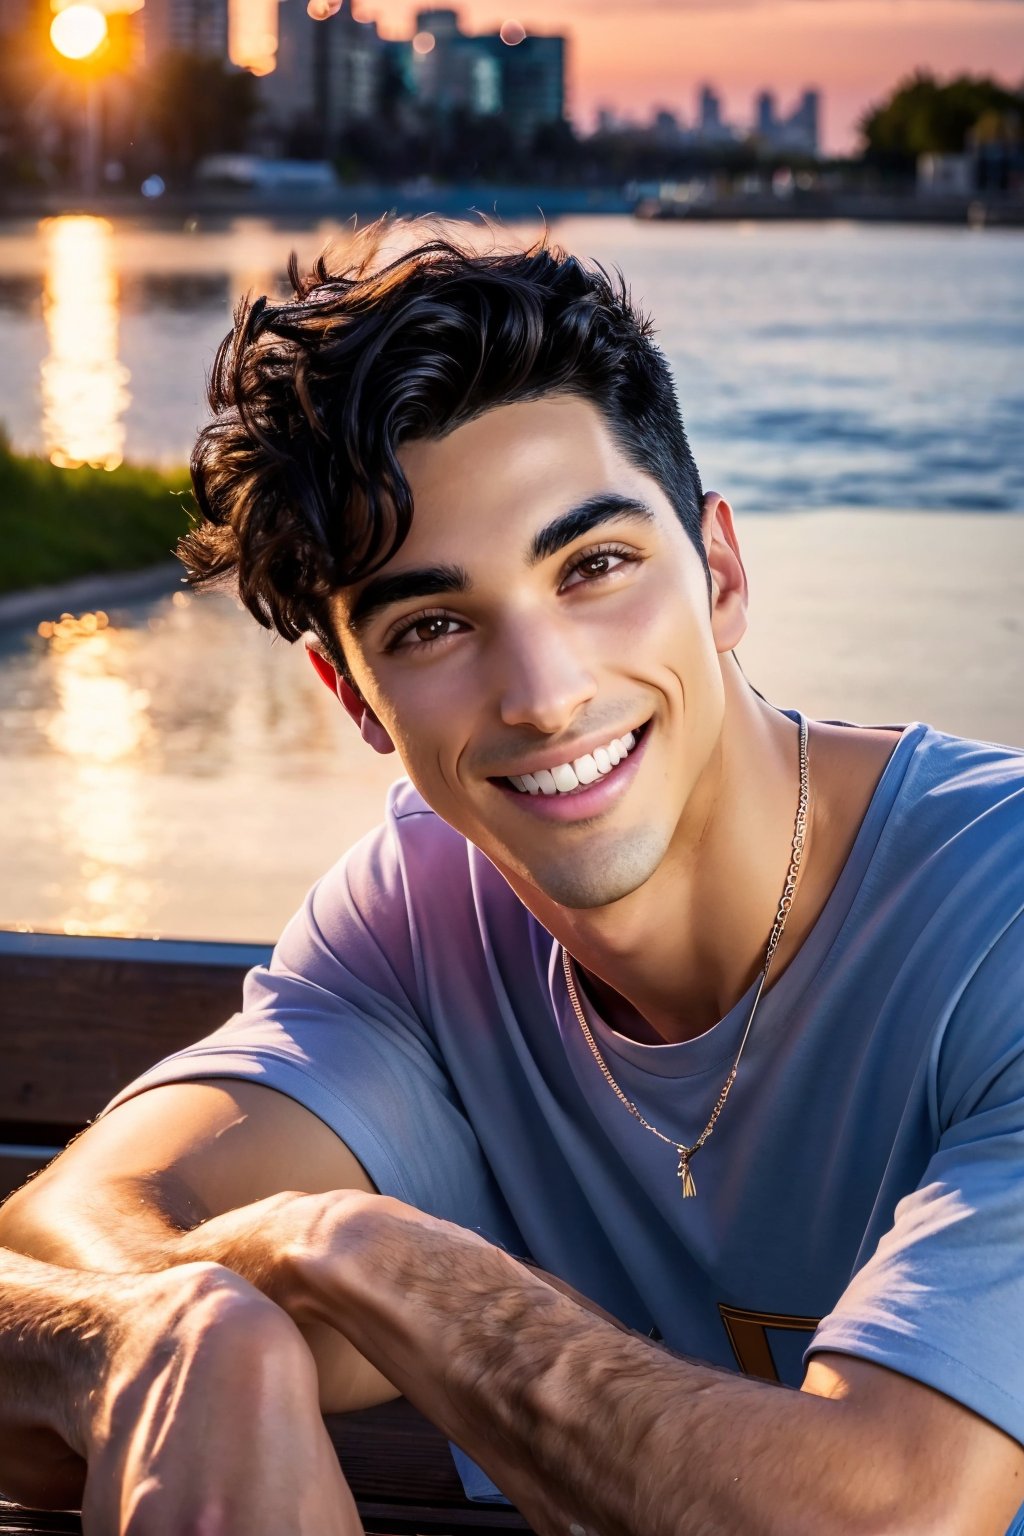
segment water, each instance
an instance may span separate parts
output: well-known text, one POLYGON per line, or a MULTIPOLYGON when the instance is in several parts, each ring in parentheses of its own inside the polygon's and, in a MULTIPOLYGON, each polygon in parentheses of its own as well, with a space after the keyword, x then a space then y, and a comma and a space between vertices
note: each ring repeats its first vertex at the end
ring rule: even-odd
MULTIPOLYGON (((742 510, 888 506, 929 509, 1020 510, 1024 505, 1024 375, 1019 364, 1024 338, 1024 232, 812 224, 799 226, 643 224, 626 219, 577 217, 554 225, 555 238, 627 273, 637 297, 656 315, 659 337, 673 364, 692 445, 707 483, 728 491, 742 510)), ((185 461, 203 412, 203 376, 240 292, 280 290, 289 249, 307 261, 338 229, 279 229, 265 221, 238 221, 228 229, 172 231, 73 217, 0 231, 0 352, 5 362, 0 414, 16 445, 46 451, 60 462, 185 461)))
MULTIPOLYGON (((1024 337, 1024 234, 850 227, 693 226, 578 218, 556 226, 556 239, 627 272, 637 297, 655 313, 705 482, 729 493, 742 513, 857 508, 857 517, 752 519, 749 546, 775 597, 757 619, 783 703, 880 721, 923 715, 949 728, 1024 743, 1024 714, 1006 703, 1019 695, 1024 597, 1024 521, 980 515, 1024 510, 1024 387, 1018 362, 1024 337), (866 509, 964 510, 975 520, 918 521, 870 515, 866 509)), ((309 885, 351 841, 376 823, 396 764, 365 749, 298 649, 274 643, 227 600, 167 596, 127 606, 100 592, 104 618, 47 632, 0 630, 0 926, 272 940, 309 885)), ((89 218, 0 230, 0 414, 17 446, 45 451, 58 462, 184 461, 202 414, 202 378, 240 292, 280 287, 290 248, 308 260, 332 232, 241 222, 224 231, 117 228, 89 218)))

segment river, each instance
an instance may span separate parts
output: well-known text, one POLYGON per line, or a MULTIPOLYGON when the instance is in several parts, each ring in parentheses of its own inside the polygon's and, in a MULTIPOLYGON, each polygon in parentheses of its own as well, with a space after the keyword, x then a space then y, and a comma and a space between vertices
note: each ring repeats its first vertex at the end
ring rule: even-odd
MULTIPOLYGON (((367 753, 296 649, 273 643, 225 599, 195 600, 181 592, 127 605, 99 594, 88 621, 0 631, 0 793, 7 811, 0 834, 0 926, 269 940, 319 871, 377 819, 394 764, 367 753)), ((570 219, 555 224, 553 239, 626 272, 673 365, 690 439, 706 483, 729 493, 742 516, 866 509, 983 514, 993 575, 1000 576, 1000 515, 1024 511, 1024 233, 900 227, 646 224, 615 218, 570 219)), ((203 413, 203 376, 240 292, 280 290, 290 249, 306 261, 339 231, 241 220, 224 229, 119 226, 83 216, 0 228, 0 418, 16 447, 48 453, 58 463, 183 462, 203 413)), ((862 690, 850 704, 883 715, 904 705, 886 689, 886 654, 858 665, 862 690)), ((989 603, 992 653, 1021 642, 1013 593, 989 603)), ((804 599, 795 521, 783 519, 796 555, 786 574, 788 619, 804 599)), ((953 728, 983 731, 990 721, 939 692, 953 728)), ((864 537, 881 550, 878 518, 863 516, 864 537)), ((858 550, 856 525, 845 520, 843 538, 858 550)), ((902 537, 908 572, 918 557, 902 537)), ((888 573, 898 603, 900 569, 888 573)))

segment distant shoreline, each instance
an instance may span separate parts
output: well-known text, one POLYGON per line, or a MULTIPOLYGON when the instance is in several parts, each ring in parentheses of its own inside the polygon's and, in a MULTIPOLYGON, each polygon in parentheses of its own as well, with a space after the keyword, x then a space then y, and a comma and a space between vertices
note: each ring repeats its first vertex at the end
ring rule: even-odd
POLYGON ((164 560, 158 563, 129 571, 95 572, 63 582, 0 594, 0 630, 32 627, 43 621, 58 619, 65 611, 76 615, 122 603, 146 600, 179 590, 184 580, 183 567, 175 560, 164 560))
POLYGON ((123 193, 106 193, 86 200, 67 191, 0 195, 0 225, 21 219, 86 214, 179 226, 194 218, 208 227, 246 216, 300 222, 371 220, 392 213, 402 217, 430 214, 459 220, 481 215, 507 221, 585 215, 632 215, 634 202, 619 190, 603 188, 572 189, 541 186, 419 186, 353 185, 323 193, 223 191, 204 188, 167 192, 158 199, 123 193))
POLYGON ((389 213, 404 217, 428 214, 454 219, 494 216, 505 223, 582 216, 635 216, 648 220, 794 222, 846 222, 998 228, 1024 228, 1024 199, 990 196, 916 196, 913 192, 864 194, 797 191, 787 197, 763 194, 709 198, 654 194, 637 198, 620 189, 531 186, 383 186, 366 184, 340 187, 327 193, 263 193, 202 188, 168 192, 156 200, 136 194, 108 192, 86 200, 66 191, 11 193, 0 197, 0 224, 65 215, 85 214, 178 227, 193 220, 209 228, 243 217, 261 217, 285 223, 368 221, 389 213))

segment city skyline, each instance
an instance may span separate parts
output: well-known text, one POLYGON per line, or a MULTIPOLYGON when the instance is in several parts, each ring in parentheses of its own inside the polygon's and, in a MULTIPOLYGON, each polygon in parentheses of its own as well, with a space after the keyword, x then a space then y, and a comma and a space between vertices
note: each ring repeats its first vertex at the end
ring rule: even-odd
MULTIPOLYGON (((529 31, 568 33, 569 113, 580 128, 591 128, 601 107, 645 121, 660 107, 693 119, 702 83, 714 84, 729 120, 749 121, 752 101, 767 86, 785 107, 793 106, 808 87, 823 92, 823 149, 839 154, 856 148, 856 123, 868 107, 888 94, 899 79, 921 67, 945 77, 963 71, 992 74, 1014 86, 1024 80, 1024 0, 453 0, 467 31, 494 30, 507 20, 519 20, 529 31)), ((384 37, 410 37, 419 5, 402 0, 356 0, 356 15, 376 20, 384 37)))

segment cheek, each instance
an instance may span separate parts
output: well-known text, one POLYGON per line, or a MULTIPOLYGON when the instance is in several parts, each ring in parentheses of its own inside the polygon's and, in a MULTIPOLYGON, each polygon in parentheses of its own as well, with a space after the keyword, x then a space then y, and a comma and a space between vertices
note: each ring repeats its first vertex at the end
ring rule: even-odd
POLYGON ((469 735, 465 697, 450 692, 438 674, 429 675, 425 668, 423 673, 381 705, 378 715, 388 732, 409 777, 432 805, 456 784, 459 758, 469 735))
POLYGON ((655 580, 637 584, 624 598, 614 630, 607 638, 619 659, 628 658, 632 668, 639 670, 665 669, 684 678, 690 673, 694 682, 701 671, 716 666, 716 654, 703 578, 698 586, 684 573, 667 567, 655 580))

